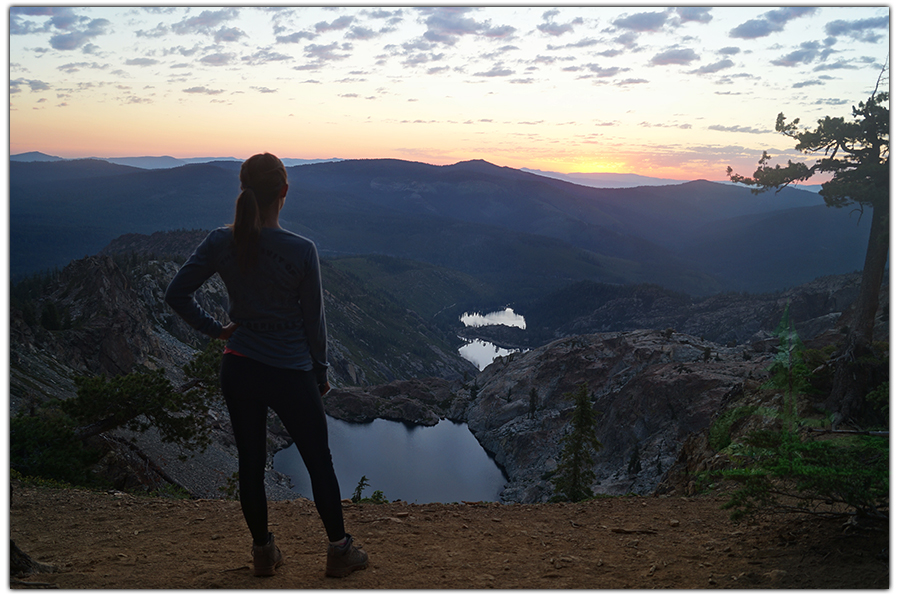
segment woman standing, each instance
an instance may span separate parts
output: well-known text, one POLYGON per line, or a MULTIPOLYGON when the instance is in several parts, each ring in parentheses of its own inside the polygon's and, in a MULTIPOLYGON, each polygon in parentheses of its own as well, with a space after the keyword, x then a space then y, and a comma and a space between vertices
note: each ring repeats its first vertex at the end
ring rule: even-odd
POLYGON ((331 389, 327 378, 326 327, 318 256, 314 242, 279 227, 279 216, 288 188, 286 168, 276 156, 267 153, 255 155, 243 163, 240 173, 241 192, 236 203, 234 224, 212 231, 180 269, 166 291, 165 301, 194 328, 213 338, 227 340, 220 377, 238 449, 240 501, 253 541, 252 551, 255 576, 271 576, 284 560, 269 530, 264 475, 267 457, 266 422, 269 407, 277 414, 299 450, 310 476, 314 500, 329 539, 326 575, 340 577, 367 567, 367 553, 353 545, 351 536, 345 532, 340 494, 328 444, 326 418, 322 398, 331 389), (228 289, 230 323, 224 326, 201 308, 192 295, 214 273, 218 273, 228 289))

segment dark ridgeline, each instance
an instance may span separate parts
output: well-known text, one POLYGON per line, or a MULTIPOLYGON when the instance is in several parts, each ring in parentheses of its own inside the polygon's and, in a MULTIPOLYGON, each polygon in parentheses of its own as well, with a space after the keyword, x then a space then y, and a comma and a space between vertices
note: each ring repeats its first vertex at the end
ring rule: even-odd
MULTIPOLYGON (((395 160, 354 160, 289 167, 291 194, 282 216, 284 226, 315 239, 323 256, 379 254, 420 261, 459 271, 490 285, 502 286, 501 304, 535 299, 580 280, 617 284, 651 283, 694 296, 726 291, 774 292, 823 275, 857 271, 864 255, 866 224, 850 218, 848 209, 828 209, 814 193, 789 188, 777 195, 752 196, 748 189, 700 180, 677 185, 615 189, 589 188, 475 160, 442 167, 395 160)), ((238 182, 232 162, 217 162, 157 170, 145 170, 94 160, 10 163, 11 277, 66 265, 71 259, 94 254, 120 235, 182 229, 210 229, 231 221, 238 182)))

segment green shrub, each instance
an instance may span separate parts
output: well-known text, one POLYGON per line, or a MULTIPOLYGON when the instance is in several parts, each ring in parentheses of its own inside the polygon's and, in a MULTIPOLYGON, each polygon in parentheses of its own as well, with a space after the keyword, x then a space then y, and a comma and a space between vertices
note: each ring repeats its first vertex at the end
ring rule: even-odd
POLYGON ((370 485, 366 476, 363 475, 357 485, 351 498, 351 502, 358 503, 385 504, 389 502, 381 490, 375 490, 370 497, 363 497, 362 494, 364 488, 370 485))
POLYGON ((742 455, 744 467, 719 472, 726 479, 737 480, 742 486, 732 494, 724 508, 735 509, 731 518, 738 519, 761 512, 799 512, 834 515, 862 514, 882 517, 888 509, 889 483, 889 452, 888 441, 882 437, 856 436, 825 439, 804 439, 796 432, 761 431, 748 436, 742 455))
MULTIPOLYGON (((800 429, 801 422, 797 414, 797 395, 817 392, 810 366, 819 366, 825 360, 825 352, 807 353, 789 320, 787 306, 776 334, 780 340, 778 352, 770 369, 771 379, 762 387, 781 391, 783 395, 781 410, 768 412, 782 420, 779 430, 760 430, 749 434, 731 448, 737 468, 716 472, 717 476, 739 482, 740 486, 732 495, 724 508, 733 509, 732 518, 737 519, 763 512, 801 512, 813 514, 843 515, 854 514, 882 515, 887 511, 889 490, 889 444, 885 438, 860 435, 817 435, 800 429)), ((710 428, 710 445, 720 450, 730 444, 730 425, 742 414, 766 413, 763 409, 739 408, 727 412, 710 428)), ((887 403, 887 385, 871 394, 871 401, 887 403)))
POLYGON ((730 430, 734 423, 757 412, 757 407, 753 406, 740 406, 728 410, 716 418, 709 430, 709 445, 716 451, 720 451, 728 447, 732 441, 730 430))
POLYGON ((57 411, 42 408, 33 416, 21 414, 11 418, 10 431, 10 467, 25 476, 48 478, 76 485, 88 485, 92 479, 89 467, 100 458, 95 450, 86 447, 75 435, 75 424, 71 418, 57 411))

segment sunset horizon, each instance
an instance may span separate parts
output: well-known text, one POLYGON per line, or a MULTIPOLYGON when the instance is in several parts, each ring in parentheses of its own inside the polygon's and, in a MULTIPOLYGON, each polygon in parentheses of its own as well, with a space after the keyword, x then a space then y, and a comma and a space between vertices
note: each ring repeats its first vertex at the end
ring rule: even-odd
POLYGON ((852 118, 852 107, 889 82, 882 75, 889 53, 889 11, 887 7, 791 6, 787 7, 427 7, 404 8, 344 7, 14 7, 10 9, 10 155, 35 151, 63 158, 169 156, 179 159, 224 156, 241 159, 264 150, 289 159, 397 159, 443 165, 479 158, 500 166, 565 173, 618 173, 679 180, 725 180, 727 166, 749 175, 764 150, 777 162, 804 158, 793 150, 794 141, 774 131, 778 113, 812 127, 821 116, 852 118))

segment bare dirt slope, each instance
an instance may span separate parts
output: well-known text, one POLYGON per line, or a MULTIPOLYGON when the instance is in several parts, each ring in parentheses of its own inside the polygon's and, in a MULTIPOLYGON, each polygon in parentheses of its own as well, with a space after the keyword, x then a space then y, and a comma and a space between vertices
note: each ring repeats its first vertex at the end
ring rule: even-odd
POLYGON ((250 568, 250 540, 236 500, 177 500, 81 490, 23 486, 13 482, 9 530, 14 543, 38 561, 57 566, 57 572, 26 577, 20 580, 69 588, 168 588, 259 588, 350 589, 502 588, 506 589, 611 588, 888 588, 887 526, 843 527, 841 521, 785 517, 736 526, 722 508, 723 496, 605 498, 577 504, 504 505, 494 503, 345 505, 347 528, 370 555, 370 567, 345 579, 325 578, 325 537, 312 503, 303 499, 270 503, 270 525, 287 560, 274 578, 253 578, 250 568))

